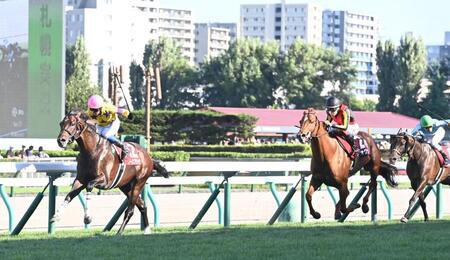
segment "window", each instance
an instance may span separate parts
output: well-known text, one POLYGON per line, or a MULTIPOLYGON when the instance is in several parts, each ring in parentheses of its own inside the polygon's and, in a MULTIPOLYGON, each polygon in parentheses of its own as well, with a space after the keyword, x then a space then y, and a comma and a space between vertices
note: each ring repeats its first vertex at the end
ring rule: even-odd
POLYGON ((276 13, 280 13, 281 11, 281 7, 276 7, 276 11, 275 9, 276 13))
POLYGON ((275 29, 275 31, 281 31, 281 26, 276 26, 275 29))
POLYGON ((281 17, 275 17, 275 22, 281 22, 281 17))

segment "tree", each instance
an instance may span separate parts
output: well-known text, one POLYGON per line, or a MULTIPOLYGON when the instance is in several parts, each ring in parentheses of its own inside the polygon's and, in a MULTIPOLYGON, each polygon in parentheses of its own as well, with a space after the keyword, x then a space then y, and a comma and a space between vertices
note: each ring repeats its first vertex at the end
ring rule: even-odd
MULTIPOLYGON (((448 93, 445 93, 449 87, 447 84, 448 79, 450 78, 450 58, 448 56, 437 63, 433 63, 428 66, 427 74, 427 78, 430 80, 431 84, 428 89, 429 91, 426 97, 423 101, 422 105, 432 112, 431 116, 439 115, 441 117, 446 118, 450 118, 450 98, 448 93)), ((427 114, 430 112, 426 111, 424 112, 427 114)))
POLYGON ((378 68, 377 75, 379 82, 378 88, 379 96, 379 101, 376 107, 378 111, 395 111, 394 103, 396 96, 396 89, 398 85, 398 81, 397 72, 398 69, 396 49, 392 41, 386 41, 383 48, 382 42, 378 42, 376 50, 376 60, 378 68))
POLYGON ((134 109, 142 109, 144 105, 145 101, 144 78, 144 72, 141 66, 134 61, 130 64, 129 72, 130 80, 130 93, 132 105, 134 109))
POLYGON ((74 71, 74 55, 75 49, 74 51, 75 46, 73 45, 68 45, 67 47, 66 45, 65 56, 65 82, 67 85, 68 80, 72 75, 74 71))
POLYGON ((67 112, 74 108, 85 108, 88 97, 93 94, 97 94, 100 92, 98 88, 90 83, 89 64, 89 58, 85 46, 83 37, 79 37, 76 42, 73 48, 68 48, 70 51, 70 57, 73 57, 73 65, 67 66, 73 68, 73 73, 69 77, 66 84, 66 103, 65 108, 66 112, 67 112))
POLYGON ((342 99, 348 99, 350 90, 350 83, 356 74, 356 70, 351 66, 348 54, 339 54, 331 50, 325 49, 311 44, 307 44, 300 40, 292 44, 284 58, 283 64, 282 77, 283 87, 286 91, 286 97, 290 106, 294 106, 298 108, 304 108, 308 107, 321 108, 324 101, 321 95, 324 89, 325 80, 331 82, 334 88, 330 93, 342 99))
POLYGON ((207 60, 201 67, 201 81, 204 86, 204 95, 205 103, 212 106, 258 107, 265 107, 272 106, 275 102, 274 94, 278 86, 278 78, 279 56, 279 46, 275 43, 263 44, 253 39, 241 39, 232 43, 227 51, 220 56, 207 60))
POLYGON ((420 84, 425 75, 426 69, 426 54, 425 47, 421 39, 415 39, 409 32, 400 41, 400 45, 398 49, 398 68, 399 86, 398 93, 400 94, 399 105, 399 112, 406 115, 419 117, 420 113, 417 105, 417 99, 420 88, 420 84))
POLYGON ((159 67, 161 75, 162 95, 162 99, 158 103, 156 100, 156 89, 154 85, 152 88, 152 103, 157 104, 157 107, 162 108, 180 108, 198 106, 200 102, 196 90, 197 85, 196 84, 197 79, 195 70, 187 61, 183 55, 180 47, 176 43, 169 39, 162 39, 158 41, 151 40, 145 47, 143 62, 146 69, 159 67))

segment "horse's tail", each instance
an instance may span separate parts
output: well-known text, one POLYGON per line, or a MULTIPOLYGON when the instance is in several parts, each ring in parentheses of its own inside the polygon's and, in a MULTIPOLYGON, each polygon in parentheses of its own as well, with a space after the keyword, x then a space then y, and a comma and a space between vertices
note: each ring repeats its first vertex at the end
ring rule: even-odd
POLYGON ((395 175, 399 174, 398 173, 398 169, 394 166, 390 164, 383 161, 381 161, 380 174, 386 181, 389 186, 393 187, 397 187, 398 185, 398 184, 395 179, 395 175))
POLYGON ((166 178, 169 178, 169 174, 167 170, 162 164, 160 160, 158 160, 152 159, 154 167, 154 168, 160 176, 161 175, 166 178))

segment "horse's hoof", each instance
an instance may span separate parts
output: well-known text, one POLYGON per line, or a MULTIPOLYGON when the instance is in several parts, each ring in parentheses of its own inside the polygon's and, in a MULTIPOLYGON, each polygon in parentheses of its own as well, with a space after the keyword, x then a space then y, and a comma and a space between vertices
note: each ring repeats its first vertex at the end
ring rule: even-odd
POLYGON ((342 216, 343 215, 339 212, 335 213, 334 219, 337 220, 339 220, 342 216))
POLYGON ((151 230, 150 227, 146 227, 144 230, 144 234, 146 235, 151 234, 151 230))
POLYGON ((366 204, 362 206, 362 209, 363 213, 368 213, 369 209, 369 208, 366 204))
POLYGON ((349 211, 347 212, 351 212, 360 207, 361 207, 361 205, 357 203, 351 203, 348 208, 347 210, 349 211))
POLYGON ((424 218, 424 221, 427 222, 430 220, 428 218, 424 218))
POLYGON ((321 214, 317 212, 312 213, 310 214, 312 215, 314 219, 320 219, 321 218, 321 214))
POLYGON ((408 218, 404 217, 402 217, 400 221, 403 223, 407 223, 409 221, 408 218))
POLYGON ((92 217, 90 216, 85 216, 84 219, 84 224, 86 224, 86 225, 91 223, 92 221, 92 217))

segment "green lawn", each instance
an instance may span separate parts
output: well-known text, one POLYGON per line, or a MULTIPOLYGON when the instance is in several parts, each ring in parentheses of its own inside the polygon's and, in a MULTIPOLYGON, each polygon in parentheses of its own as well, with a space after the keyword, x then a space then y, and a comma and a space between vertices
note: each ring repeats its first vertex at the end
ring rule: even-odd
POLYGON ((24 232, 14 238, 4 233, 0 237, 0 254, 3 259, 450 259, 448 247, 450 240, 450 219, 438 221, 424 222, 412 221, 407 224, 401 224, 397 221, 372 223, 368 222, 324 223, 292 224, 278 224, 270 227, 263 225, 246 225, 224 228, 217 226, 204 226, 189 232, 185 227, 155 229, 152 235, 144 235, 138 230, 128 229, 123 236, 116 236, 112 233, 103 233, 99 230, 82 231, 59 231, 53 236, 38 232, 24 232))

